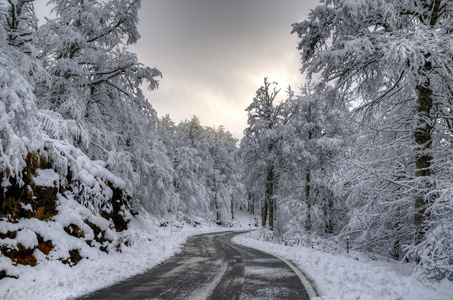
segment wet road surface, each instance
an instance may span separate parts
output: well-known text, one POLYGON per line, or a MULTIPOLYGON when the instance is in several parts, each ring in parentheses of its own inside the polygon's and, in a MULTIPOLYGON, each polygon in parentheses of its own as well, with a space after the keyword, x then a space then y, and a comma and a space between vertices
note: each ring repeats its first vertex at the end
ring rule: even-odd
POLYGON ((286 263, 271 255, 254 249, 234 244, 230 240, 237 232, 225 232, 199 235, 190 237, 180 253, 145 273, 133 277, 127 280, 85 296, 79 299, 182 299, 186 300, 197 299, 310 299, 299 278, 286 263))

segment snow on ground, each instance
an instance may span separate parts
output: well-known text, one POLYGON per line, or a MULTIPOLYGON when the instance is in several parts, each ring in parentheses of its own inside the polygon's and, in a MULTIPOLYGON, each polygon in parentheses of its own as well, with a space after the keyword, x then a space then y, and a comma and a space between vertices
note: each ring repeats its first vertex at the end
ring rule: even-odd
MULTIPOLYGON (((140 215, 132 220, 127 231, 122 234, 132 242, 131 247, 122 247, 122 253, 103 254, 95 260, 84 259, 72 268, 57 261, 41 260, 37 267, 20 266, 19 271, 20 279, 5 278, 0 281, 0 299, 71 299, 112 284, 148 270, 178 252, 189 235, 219 231, 236 230, 249 230, 250 216, 243 212, 236 215, 235 227, 229 228, 206 223, 201 224, 196 227, 186 224, 182 227, 159 227, 160 221, 146 215, 140 215)), ((274 243, 259 241, 259 231, 234 237, 236 243, 266 251, 290 261, 299 267, 310 280, 314 281, 314 286, 320 297, 316 298, 320 300, 341 299, 381 299, 404 300, 427 299, 453 299, 453 283, 446 280, 439 283, 423 284, 414 276, 410 274, 409 265, 370 260, 357 252, 350 255, 335 255, 303 247, 290 247, 274 243)))
POLYGON ((123 232, 123 237, 127 239, 132 243, 131 247, 122 247, 122 253, 103 253, 95 260, 82 259, 76 266, 70 267, 58 261, 51 261, 41 260, 37 267, 23 266, 18 266, 19 279, 3 278, 0 282, 0 299, 19 299, 23 300, 30 299, 36 300, 41 299, 71 299, 110 285, 150 269, 173 255, 180 250, 182 245, 190 235, 219 231, 238 230, 245 230, 249 229, 250 216, 245 212, 238 212, 235 221, 230 222, 235 226, 231 228, 220 226, 213 223, 205 223, 195 226, 185 224, 182 228, 180 222, 174 226, 162 227, 158 226, 160 222, 148 215, 140 215, 132 220, 127 231, 123 232))
POLYGON ((296 265, 310 280, 314 281, 314 287, 320 297, 315 298, 320 300, 343 299, 351 300, 355 299, 366 300, 384 299, 393 300, 411 300, 426 299, 439 300, 444 299, 453 300, 453 283, 446 280, 439 283, 428 283, 422 284, 414 275, 410 275, 409 265, 379 261, 374 261, 358 253, 338 255, 331 254, 304 247, 291 247, 269 242, 259 241, 260 231, 249 233, 234 237, 233 242, 250 247, 262 250, 290 261, 296 265))

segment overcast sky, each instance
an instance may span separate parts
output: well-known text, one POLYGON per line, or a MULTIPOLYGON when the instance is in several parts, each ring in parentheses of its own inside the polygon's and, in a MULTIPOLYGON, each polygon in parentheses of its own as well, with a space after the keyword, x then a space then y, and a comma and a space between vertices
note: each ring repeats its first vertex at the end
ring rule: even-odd
MULTIPOLYGON (((167 114, 177 123, 182 120, 191 118, 194 114, 198 116, 203 126, 223 125, 237 137, 241 139, 247 118, 245 110, 265 77, 278 82, 282 89, 281 95, 289 83, 296 89, 304 80, 299 70, 301 66, 297 47, 298 37, 290 34, 292 23, 303 21, 314 7, 319 4, 319 0, 153 0, 142 0, 142 7, 139 14, 140 20, 139 29, 142 39, 130 49, 138 54, 139 61, 150 67, 157 67, 163 74, 159 90, 144 93, 160 117, 167 114)), ((42 5, 48 1, 38 0, 34 2, 38 13, 42 15, 42 5)))

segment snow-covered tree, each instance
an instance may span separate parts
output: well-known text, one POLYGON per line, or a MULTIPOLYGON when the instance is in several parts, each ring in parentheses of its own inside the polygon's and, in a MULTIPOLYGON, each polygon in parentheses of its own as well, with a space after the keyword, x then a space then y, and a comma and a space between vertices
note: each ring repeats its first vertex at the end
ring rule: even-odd
MULTIPOLYGON (((40 106, 41 100, 39 91, 50 87, 43 82, 49 81, 50 77, 38 56, 39 50, 36 38, 37 20, 33 10, 32 1, 10 1, 2 7, 0 34, 1 59, 0 67, 1 77, 0 82, 1 90, 0 115, 1 154, 0 173, 2 177, 2 209, 9 206, 14 208, 10 211, 2 211, 2 215, 17 212, 18 201, 32 205, 32 209, 37 210, 39 196, 32 196, 35 192, 39 193, 33 178, 38 169, 52 167, 59 175, 56 181, 61 190, 70 189, 74 198, 94 211, 112 211, 112 204, 108 202, 112 199, 113 189, 120 191, 124 188, 124 182, 105 169, 103 163, 92 161, 78 149, 61 140, 62 132, 69 132, 66 126, 72 122, 64 122, 62 116, 57 112, 44 109, 40 106), (26 190, 19 199, 14 199, 14 192, 26 190)), ((116 200, 123 200, 119 194, 116 200)), ((49 203, 55 200, 45 198, 49 203)))
POLYGON ((243 171, 243 167, 240 159, 237 154, 238 150, 236 148, 234 160, 235 159, 233 174, 232 174, 228 181, 229 191, 230 189, 231 204, 230 209, 231 207, 231 215, 233 220, 235 217, 234 211, 239 209, 240 210, 247 208, 246 193, 246 188, 242 178, 243 171))
POLYGON ((285 103, 286 115, 288 119, 285 123, 284 145, 285 152, 282 156, 286 161, 283 165, 282 173, 293 186, 299 186, 295 190, 304 195, 297 195, 303 202, 305 208, 299 217, 304 221, 305 231, 323 234, 332 234, 338 222, 335 222, 335 215, 339 213, 334 208, 338 207, 337 198, 334 194, 333 187, 335 183, 333 179, 337 168, 337 164, 341 155, 344 142, 343 140, 346 133, 344 122, 347 111, 344 107, 339 107, 335 103, 336 94, 329 90, 313 92, 306 86, 300 95, 290 97, 285 103))
POLYGON ((38 116, 37 100, 34 91, 35 79, 43 74, 38 61, 30 54, 37 51, 30 42, 35 25, 35 17, 28 1, 9 1, 0 11, 0 143, 0 174, 2 174, 2 188, 10 184, 8 180, 11 177, 16 179, 20 185, 22 184, 20 176, 26 164, 25 159, 28 153, 42 148, 44 142, 38 116))
POLYGON ((102 156, 102 151, 112 149, 118 138, 125 139, 119 143, 127 144, 130 137, 127 133, 138 128, 137 124, 129 124, 139 116, 149 123, 156 123, 154 110, 143 96, 140 85, 147 80, 151 89, 157 88, 156 76, 161 76, 158 70, 143 66, 137 60, 136 55, 127 50, 127 45, 136 42, 140 36, 137 30, 138 12, 140 1, 101 1, 65 0, 63 1, 50 1, 57 18, 49 21, 40 28, 40 43, 42 47, 42 56, 46 63, 46 67, 53 76, 52 91, 45 96, 49 108, 61 112, 63 116, 76 120, 83 131, 81 146, 90 148, 94 155, 102 156), (122 137, 112 136, 114 132, 122 137))
POLYGON ((215 218, 218 222, 225 223, 230 219, 231 211, 232 195, 238 196, 238 191, 231 187, 237 186, 239 176, 235 176, 236 164, 234 157, 237 141, 222 125, 218 128, 202 126, 199 119, 195 116, 176 125, 171 120, 168 115, 161 119, 159 129, 161 133, 174 169, 174 185, 177 199, 172 211, 177 214, 179 219, 184 218, 191 221, 200 218, 215 218))
POLYGON ((214 199, 213 195, 207 183, 208 179, 212 174, 212 170, 213 162, 204 140, 203 128, 198 118, 194 116, 190 119, 179 123, 176 127, 173 139, 175 143, 175 148, 172 158, 173 164, 176 174, 174 181, 175 186, 180 198, 178 210, 188 219, 195 219, 199 217, 207 218, 211 204, 214 199))
POLYGON ((225 130, 224 126, 219 126, 218 128, 212 127, 204 128, 207 135, 208 146, 213 162, 213 173, 210 182, 211 188, 214 193, 214 202, 216 213, 216 219, 221 222, 224 223, 233 217, 233 202, 232 195, 233 191, 237 196, 237 190, 232 189, 234 186, 238 186, 237 177, 234 172, 236 171, 235 165, 236 163, 234 156, 236 149, 237 140, 232 136, 230 132, 225 130))
MULTIPOLYGON (((417 260, 428 264, 428 257, 425 246, 421 246, 429 237, 430 233, 442 220, 441 215, 433 216, 433 208, 442 203, 451 203, 451 198, 441 200, 442 191, 451 189, 451 185, 445 185, 446 181, 439 181, 438 178, 451 178, 451 171, 446 168, 437 168, 440 158, 449 155, 449 149, 438 137, 451 128, 451 113, 453 57, 453 48, 450 42, 453 37, 453 26, 452 17, 453 5, 452 1, 436 0, 373 1, 369 0, 327 0, 310 13, 308 20, 293 25, 293 30, 301 39, 299 46, 303 65, 302 69, 310 79, 314 75, 324 82, 329 82, 357 106, 365 118, 380 115, 383 119, 376 134, 397 133, 396 124, 404 119, 407 126, 402 129, 406 135, 397 142, 407 153, 412 162, 394 161, 399 166, 395 169, 386 170, 390 177, 379 172, 374 174, 385 181, 397 179, 394 183, 405 189, 402 193, 411 199, 413 227, 413 242, 417 260), (395 176, 399 172, 403 172, 402 176, 395 176)), ((390 149, 390 140, 381 141, 390 149)), ((370 197, 380 197, 376 194, 370 197)))
POLYGON ((127 192, 131 195, 135 192, 135 199, 153 211, 166 212, 171 203, 172 193, 172 165, 166 154, 157 131, 158 119, 156 113, 143 94, 141 86, 147 82, 149 89, 156 89, 158 84, 156 77, 161 75, 157 69, 146 67, 137 61, 137 56, 126 47, 141 38, 137 30, 139 0, 116 1, 63 0, 65 1, 49 1, 57 18, 41 26, 38 33, 41 55, 45 66, 52 77, 50 88, 43 86, 39 91, 41 107, 61 114, 70 130, 64 131, 62 136, 57 137, 67 140, 80 148, 93 159, 106 161, 108 169, 127 181, 127 192))
MULTIPOLYGON (((411 244, 415 227, 413 223, 414 208, 413 201, 413 190, 411 184, 414 178, 415 166, 412 143, 412 121, 409 114, 395 114, 394 108, 390 108, 386 111, 382 110, 371 115, 357 115, 357 123, 353 125, 355 130, 348 141, 349 149, 340 167, 342 188, 348 210, 348 222, 343 237, 349 236, 355 242, 354 247, 370 251, 372 250, 384 255, 389 255, 397 259, 404 257, 403 245, 411 244)), ((406 108, 400 106, 397 110, 404 112, 406 108)))
POLYGON ((245 165, 245 178, 249 192, 258 195, 265 195, 261 202, 261 210, 262 226, 265 227, 269 218, 269 228, 273 231, 275 184, 277 181, 277 174, 275 171, 275 164, 277 149, 277 144, 280 139, 276 130, 280 121, 280 105, 274 103, 279 90, 276 89, 275 84, 270 82, 265 77, 264 84, 257 91, 252 103, 248 106, 246 110, 248 114, 248 126, 244 131, 244 136, 241 142, 241 155, 245 165))

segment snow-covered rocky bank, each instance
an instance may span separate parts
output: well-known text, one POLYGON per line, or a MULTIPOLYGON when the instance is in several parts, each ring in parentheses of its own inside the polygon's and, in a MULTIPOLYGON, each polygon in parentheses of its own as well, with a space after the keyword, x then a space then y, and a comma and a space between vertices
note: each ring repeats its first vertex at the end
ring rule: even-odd
MULTIPOLYGON (((123 246, 120 252, 112 251, 108 253, 98 251, 88 259, 84 258, 72 267, 57 260, 51 261, 37 257, 39 263, 35 267, 18 265, 15 271, 19 279, 9 278, 3 278, 0 282, 0 299, 19 299, 23 300, 30 299, 36 300, 41 299, 70 299, 80 296, 143 272, 155 266, 178 252, 188 236, 192 235, 218 231, 239 230, 245 230, 249 229, 250 218, 247 213, 239 211, 236 215, 235 220, 230 222, 231 227, 220 226, 213 223, 202 222, 195 227, 192 225, 181 222, 176 222, 165 227, 159 226, 163 220, 158 220, 144 213, 132 218, 127 230, 117 233, 119 237, 129 242, 129 246, 123 246)), ((66 236, 67 240, 61 241, 61 245, 71 242, 70 236, 61 234, 62 239, 66 236)), ((4 260, 1 264, 7 264, 4 260)))

